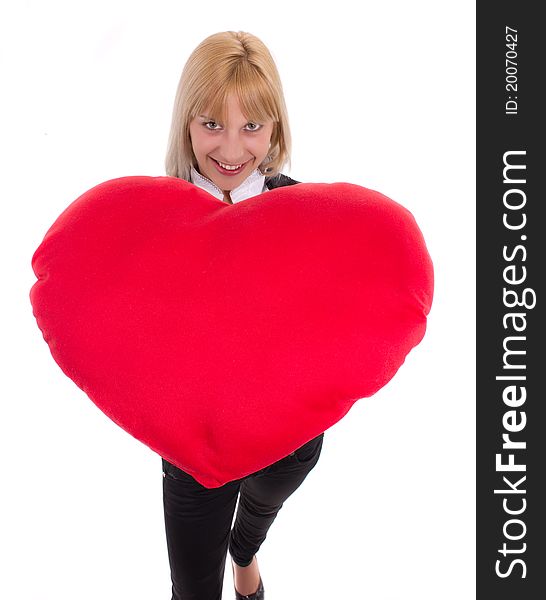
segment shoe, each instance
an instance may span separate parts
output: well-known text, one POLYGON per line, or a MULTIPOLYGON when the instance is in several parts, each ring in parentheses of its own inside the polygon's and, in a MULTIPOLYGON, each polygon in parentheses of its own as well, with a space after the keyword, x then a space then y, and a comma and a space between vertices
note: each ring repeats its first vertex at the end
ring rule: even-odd
MULTIPOLYGON (((262 579, 260 574, 260 579, 258 588, 256 592, 252 594, 248 595, 243 595, 238 592, 234 586, 236 600, 264 600, 264 588, 262 579)), ((234 576, 234 567, 232 562, 232 570, 234 576)))
POLYGON ((236 600, 264 600, 264 588, 262 580, 260 575, 260 580, 258 589, 254 594, 246 595, 239 594, 235 588, 235 596, 236 600))

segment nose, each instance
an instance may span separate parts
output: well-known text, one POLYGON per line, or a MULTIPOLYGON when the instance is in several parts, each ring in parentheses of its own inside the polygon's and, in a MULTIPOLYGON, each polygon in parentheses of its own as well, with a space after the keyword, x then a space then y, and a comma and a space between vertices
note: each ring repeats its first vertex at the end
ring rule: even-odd
POLYGON ((230 132, 228 131, 223 138, 220 150, 222 155, 221 160, 226 163, 235 165, 246 161, 244 145, 238 131, 230 132))

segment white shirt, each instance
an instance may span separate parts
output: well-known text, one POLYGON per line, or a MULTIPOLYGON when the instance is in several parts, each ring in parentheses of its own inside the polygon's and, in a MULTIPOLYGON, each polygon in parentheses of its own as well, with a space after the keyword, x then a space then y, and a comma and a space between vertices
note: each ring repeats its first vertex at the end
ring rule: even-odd
MULTIPOLYGON (((265 176, 256 168, 239 186, 229 192, 233 204, 268 191, 265 181, 265 176)), ((203 189, 224 202, 224 196, 223 191, 210 180, 202 175, 192 166, 191 169, 191 183, 203 189)))

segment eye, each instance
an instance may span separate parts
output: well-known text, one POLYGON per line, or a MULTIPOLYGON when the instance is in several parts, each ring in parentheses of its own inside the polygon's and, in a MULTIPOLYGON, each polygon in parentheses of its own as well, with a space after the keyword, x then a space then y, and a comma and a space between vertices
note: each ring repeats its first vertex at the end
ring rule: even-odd
POLYGON ((262 126, 258 124, 251 122, 250 122, 245 126, 248 128, 250 127, 249 131, 255 131, 259 130, 262 126))
POLYGON ((204 121, 203 125, 205 128, 210 130, 213 131, 214 131, 221 127, 214 121, 210 120, 205 122, 204 121), (210 128, 209 126, 210 124, 210 128))

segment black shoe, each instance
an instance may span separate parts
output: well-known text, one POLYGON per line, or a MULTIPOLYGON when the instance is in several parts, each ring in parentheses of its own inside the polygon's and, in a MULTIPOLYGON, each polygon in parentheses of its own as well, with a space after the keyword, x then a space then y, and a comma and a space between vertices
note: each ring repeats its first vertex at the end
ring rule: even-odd
POLYGON ((264 600, 264 588, 262 580, 260 575, 260 580, 258 589, 254 594, 246 595, 239 594, 235 588, 235 596, 236 600, 264 600))
MULTIPOLYGON (((248 595, 242 595, 234 588, 235 592, 235 596, 236 600, 264 600, 264 588, 262 579, 260 574, 260 579, 258 588, 256 592, 252 594, 248 595)), ((233 560, 232 563, 232 571, 234 576, 234 571, 233 560)))

